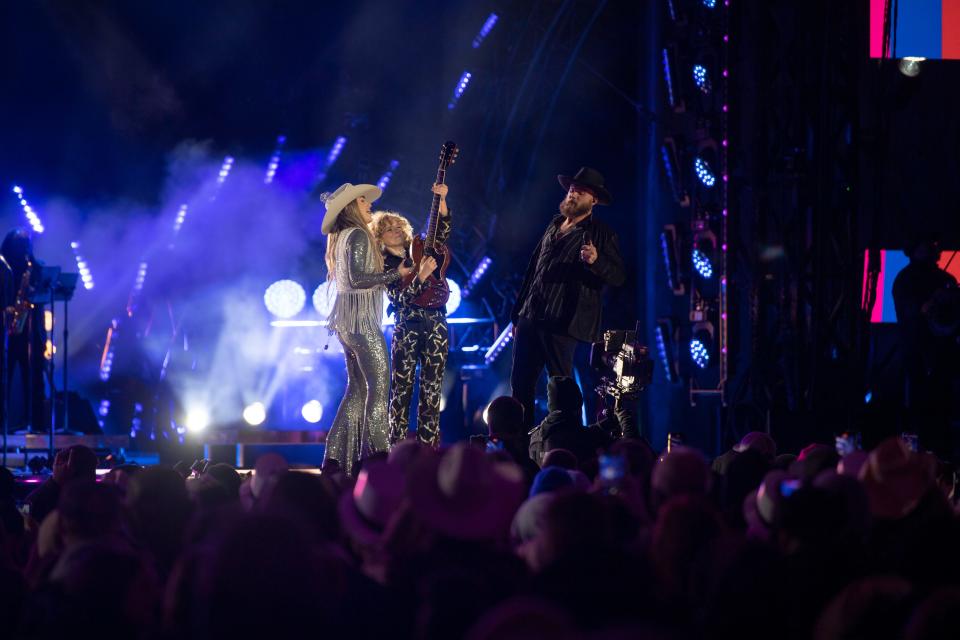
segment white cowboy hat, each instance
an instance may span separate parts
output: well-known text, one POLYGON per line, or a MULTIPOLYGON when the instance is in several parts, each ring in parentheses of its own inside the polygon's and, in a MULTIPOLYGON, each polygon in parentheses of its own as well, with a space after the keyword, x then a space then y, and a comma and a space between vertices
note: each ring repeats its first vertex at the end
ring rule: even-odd
POLYGON ((354 185, 350 183, 344 183, 333 192, 322 196, 326 209, 321 228, 322 233, 327 234, 331 232, 337 217, 346 205, 359 197, 364 196, 371 203, 377 200, 382 194, 382 190, 375 185, 367 184, 354 185))

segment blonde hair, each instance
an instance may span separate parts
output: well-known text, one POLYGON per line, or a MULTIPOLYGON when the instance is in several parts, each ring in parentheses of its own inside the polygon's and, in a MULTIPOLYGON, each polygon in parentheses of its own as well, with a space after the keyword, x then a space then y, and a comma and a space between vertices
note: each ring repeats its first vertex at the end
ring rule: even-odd
POLYGON ((398 213, 390 211, 378 211, 373 214, 373 219, 370 226, 381 250, 383 249, 382 236, 386 229, 393 224, 398 224, 401 226, 405 245, 409 246, 412 242, 413 238, 413 228, 409 221, 403 216, 398 213))
MULTIPOLYGON (((336 261, 336 246, 341 233, 356 228, 362 229, 367 236, 373 249, 377 249, 379 245, 370 228, 363 220, 356 200, 348 203, 337 216, 332 230, 328 235, 325 259, 328 271, 328 280, 334 280, 336 261)), ((383 254, 378 250, 372 250, 375 267, 375 272, 382 272, 384 268, 383 254)))

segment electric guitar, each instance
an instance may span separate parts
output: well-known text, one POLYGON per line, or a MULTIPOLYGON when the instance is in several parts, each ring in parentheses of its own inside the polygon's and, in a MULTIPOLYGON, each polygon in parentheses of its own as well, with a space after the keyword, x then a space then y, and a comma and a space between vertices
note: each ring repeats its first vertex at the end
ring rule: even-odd
MULTIPOLYGON (((413 304, 425 308, 441 308, 445 306, 450 294, 449 287, 446 281, 446 272, 451 260, 451 254, 447 246, 436 241, 439 214, 440 196, 434 193, 430 212, 427 232, 424 238, 418 236, 413 239, 411 252, 415 267, 413 272, 404 278, 403 286, 409 285, 417 276, 421 260, 426 256, 432 256, 436 261, 438 266, 425 281, 422 293, 413 300, 413 304)), ((447 168, 455 162, 459 150, 454 142, 448 141, 441 147, 440 160, 436 180, 436 184, 444 184, 447 168)))

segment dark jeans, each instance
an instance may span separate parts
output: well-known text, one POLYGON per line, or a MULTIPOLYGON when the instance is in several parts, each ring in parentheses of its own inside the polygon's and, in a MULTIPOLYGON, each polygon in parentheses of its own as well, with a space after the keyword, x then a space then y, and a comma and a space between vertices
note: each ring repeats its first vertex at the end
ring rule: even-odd
POLYGON ((535 397, 537 382, 545 366, 549 376, 571 376, 575 351, 578 343, 575 338, 538 327, 536 321, 521 317, 517 324, 513 350, 513 360, 511 376, 512 395, 524 405, 524 423, 528 430, 535 425, 535 397))

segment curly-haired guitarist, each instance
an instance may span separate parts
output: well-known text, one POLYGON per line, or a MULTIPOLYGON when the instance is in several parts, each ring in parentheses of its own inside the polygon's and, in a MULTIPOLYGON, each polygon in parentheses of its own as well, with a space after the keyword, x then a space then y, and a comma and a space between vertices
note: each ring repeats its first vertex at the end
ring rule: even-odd
MULTIPOLYGON (((387 291, 396 320, 391 349, 392 368, 389 418, 391 443, 405 438, 408 432, 410 408, 418 363, 420 368, 416 434, 419 441, 434 447, 440 446, 439 420, 443 378, 449 347, 448 330, 445 307, 428 308, 417 305, 414 301, 424 290, 425 282, 438 266, 434 257, 424 256, 416 277, 405 286, 402 280, 388 284, 387 291)), ((385 267, 392 270, 411 258, 412 227, 406 218, 394 212, 382 211, 374 214, 372 226, 374 235, 383 250, 385 267)), ((435 183, 431 191, 439 197, 439 216, 437 226, 437 244, 444 244, 450 232, 450 214, 446 201, 449 186, 435 183)))

